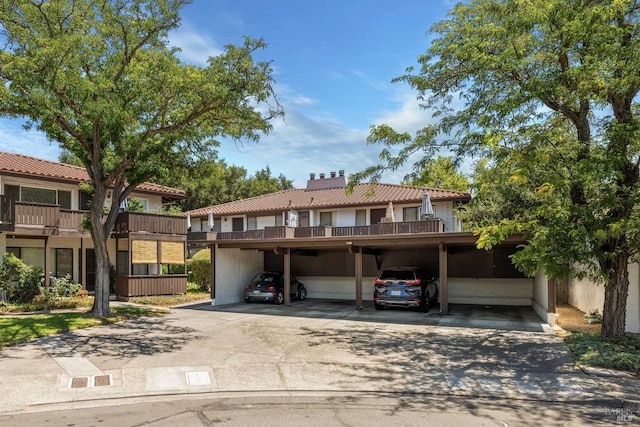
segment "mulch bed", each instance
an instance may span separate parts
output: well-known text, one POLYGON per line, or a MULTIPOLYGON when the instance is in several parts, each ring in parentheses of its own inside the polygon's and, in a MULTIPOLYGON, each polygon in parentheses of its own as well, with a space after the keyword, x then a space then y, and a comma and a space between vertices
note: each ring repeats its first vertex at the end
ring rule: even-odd
POLYGON ((574 307, 567 305, 557 305, 557 313, 556 324, 566 331, 571 332, 589 333, 600 334, 601 332, 601 324, 591 324, 587 323, 584 317, 585 313, 574 307))

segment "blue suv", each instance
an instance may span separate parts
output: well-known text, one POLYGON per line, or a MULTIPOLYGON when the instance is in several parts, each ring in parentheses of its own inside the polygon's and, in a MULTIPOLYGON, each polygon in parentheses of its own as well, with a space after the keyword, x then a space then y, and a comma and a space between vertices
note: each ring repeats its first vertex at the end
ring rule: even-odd
POLYGON ((374 294, 374 306, 376 310, 380 310, 386 307, 409 307, 416 308, 423 312, 428 312, 430 305, 437 303, 438 297, 438 291, 437 284, 433 277, 428 276, 424 270, 416 267, 394 267, 383 269, 375 281, 374 294))

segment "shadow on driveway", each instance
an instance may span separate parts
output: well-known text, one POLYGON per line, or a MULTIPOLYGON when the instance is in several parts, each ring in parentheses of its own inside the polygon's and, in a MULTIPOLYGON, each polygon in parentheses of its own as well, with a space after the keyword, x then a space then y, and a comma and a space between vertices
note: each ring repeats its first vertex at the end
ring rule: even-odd
POLYGON ((250 304, 240 303, 216 306, 211 306, 209 302, 181 306, 173 309, 196 310, 241 313, 259 315, 286 316, 302 318, 339 319, 367 322, 398 324, 489 329, 535 332, 544 332, 543 322, 535 313, 531 307, 523 306, 496 306, 451 304, 447 315, 440 315, 438 307, 432 307, 428 313, 423 313, 410 309, 396 308, 381 310, 375 310, 371 301, 364 301, 362 310, 356 310, 353 300, 307 299, 303 301, 293 301, 290 306, 267 303, 256 303, 250 304))

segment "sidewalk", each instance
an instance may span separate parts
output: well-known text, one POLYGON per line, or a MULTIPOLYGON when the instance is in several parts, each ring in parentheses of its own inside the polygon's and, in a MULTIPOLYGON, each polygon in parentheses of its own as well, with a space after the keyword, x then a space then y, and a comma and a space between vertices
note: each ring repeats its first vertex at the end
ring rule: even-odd
POLYGON ((632 376, 582 370, 571 363, 565 345, 551 332, 516 331, 452 327, 452 319, 440 324, 439 316, 431 316, 425 324, 372 322, 381 313, 360 313, 346 307, 342 312, 334 310, 329 317, 304 317, 272 314, 271 306, 242 307, 236 311, 202 305, 174 309, 164 317, 136 319, 115 324, 79 330, 0 350, 0 414, 39 410, 59 403, 111 405, 121 399, 181 394, 254 392, 263 394, 276 393, 359 391, 363 392, 444 394, 567 402, 600 401, 604 412, 620 407, 639 411, 640 381, 632 376))

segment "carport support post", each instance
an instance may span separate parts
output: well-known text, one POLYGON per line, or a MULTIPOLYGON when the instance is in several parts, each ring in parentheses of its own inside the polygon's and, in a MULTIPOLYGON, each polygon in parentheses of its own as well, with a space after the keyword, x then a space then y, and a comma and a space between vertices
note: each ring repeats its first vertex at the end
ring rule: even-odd
POLYGON ((215 305, 216 290, 215 271, 215 258, 217 245, 213 244, 209 245, 210 253, 210 279, 211 301, 211 305, 215 305))
POLYGON ((446 244, 440 242, 439 249, 439 272, 438 291, 440 302, 440 314, 448 314, 448 250, 446 244))
POLYGON ((356 296, 356 310, 363 310, 362 283, 362 268, 363 252, 361 247, 357 247, 357 249, 355 252, 355 274, 356 296))
POLYGON ((284 301, 287 306, 291 306, 291 296, 290 292, 291 284, 291 249, 286 247, 284 254, 284 276, 285 274, 284 281, 284 301))

